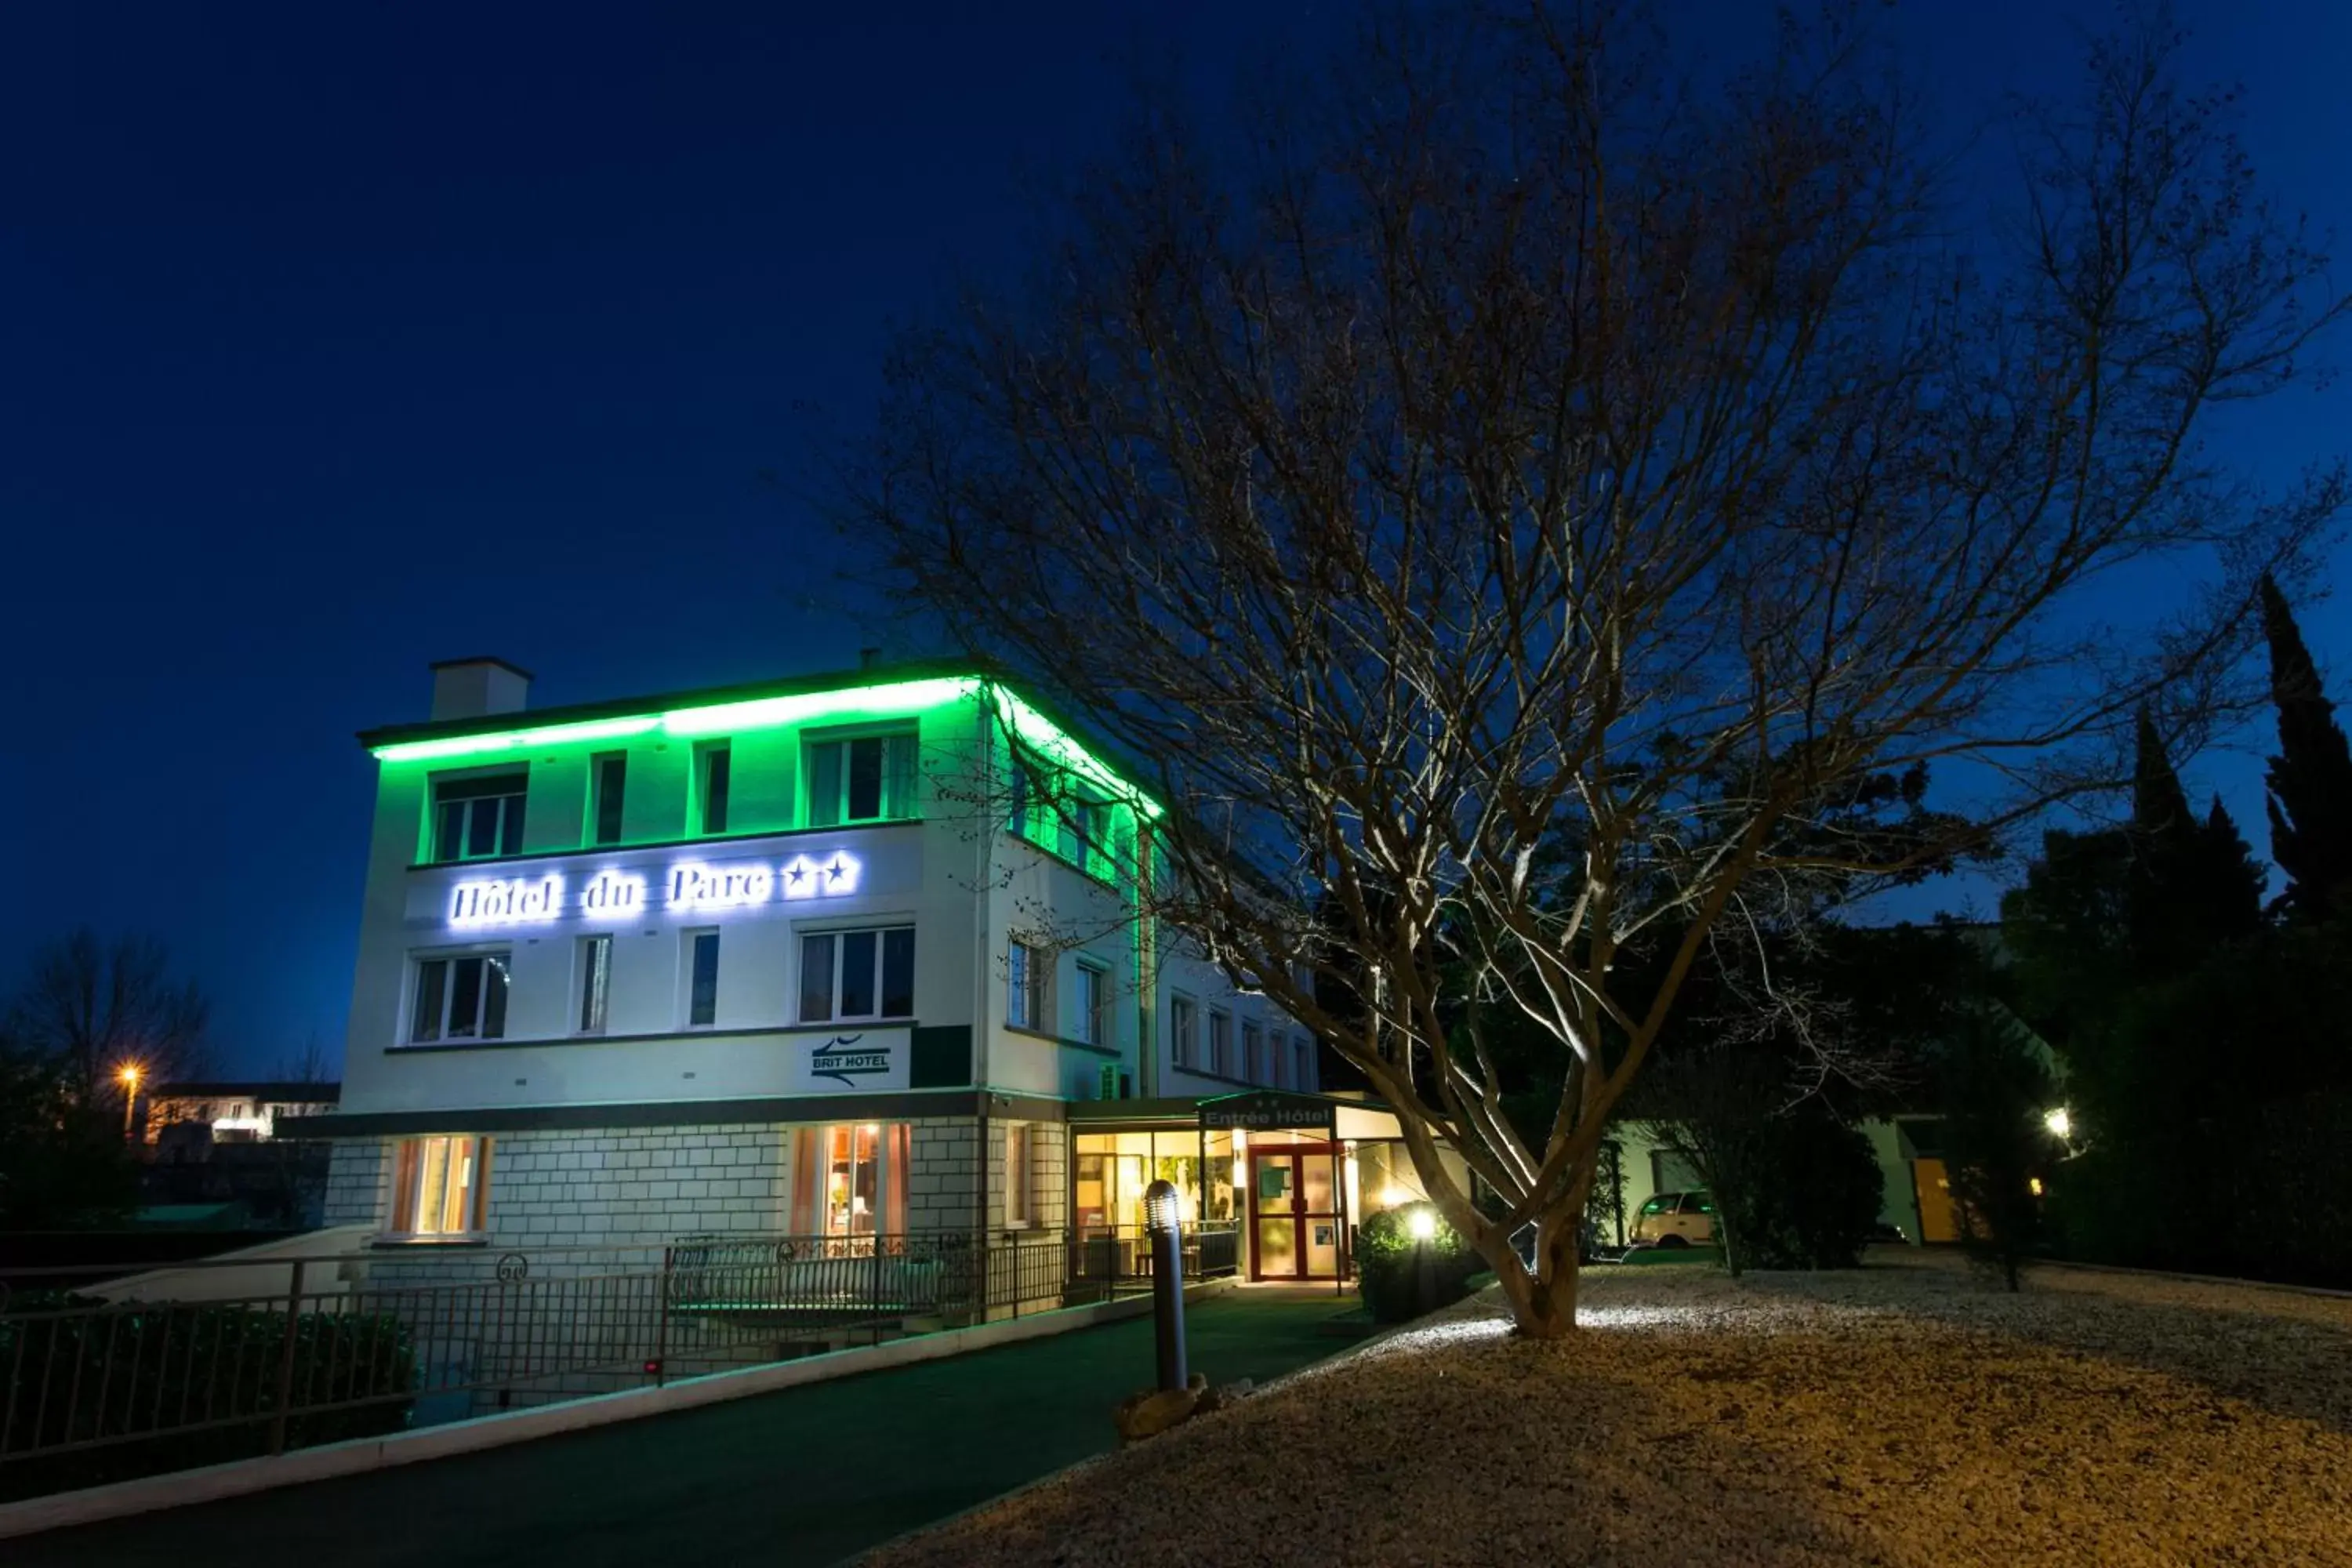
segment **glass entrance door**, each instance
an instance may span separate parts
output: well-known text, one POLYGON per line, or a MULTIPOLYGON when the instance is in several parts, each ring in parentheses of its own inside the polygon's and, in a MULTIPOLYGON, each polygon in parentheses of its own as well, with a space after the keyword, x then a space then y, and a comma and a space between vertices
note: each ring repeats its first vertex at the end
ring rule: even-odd
POLYGON ((1253 1239, 1252 1279, 1337 1279, 1341 1276, 1344 1256, 1338 1151, 1327 1143, 1250 1151, 1253 1239))

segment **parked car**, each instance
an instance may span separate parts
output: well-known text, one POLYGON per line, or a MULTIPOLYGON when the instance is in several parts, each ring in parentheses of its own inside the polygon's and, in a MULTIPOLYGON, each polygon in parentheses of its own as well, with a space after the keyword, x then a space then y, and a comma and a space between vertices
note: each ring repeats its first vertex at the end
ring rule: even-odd
POLYGON ((1641 1206, 1633 1229, 1634 1242, 1669 1248, 1711 1244, 1715 1241, 1715 1211, 1710 1193, 1702 1188, 1686 1191, 1655 1194, 1641 1206))

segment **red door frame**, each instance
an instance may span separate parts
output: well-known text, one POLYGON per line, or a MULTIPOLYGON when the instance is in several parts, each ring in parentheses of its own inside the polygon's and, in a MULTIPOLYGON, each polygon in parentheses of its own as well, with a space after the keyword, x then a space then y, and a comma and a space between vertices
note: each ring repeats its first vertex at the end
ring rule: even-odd
POLYGON ((1280 1146, 1250 1146, 1249 1154, 1248 1207, 1249 1278, 1255 1284, 1269 1278, 1286 1282, 1342 1281, 1348 1277, 1350 1260, 1347 1229, 1344 1150, 1340 1144, 1328 1142, 1302 1142, 1280 1146), (1266 1217, 1289 1217, 1296 1226, 1294 1253, 1299 1269, 1304 1270, 1308 1255, 1308 1223, 1328 1218, 1334 1226, 1337 1273, 1333 1275, 1297 1273, 1269 1277, 1264 1272, 1258 1246, 1259 1162, 1272 1159, 1292 1163, 1291 1204, 1286 1216, 1280 1212, 1266 1217), (1333 1209, 1312 1212, 1305 1207, 1305 1184, 1297 1162, 1308 1156, 1330 1159, 1333 1209))

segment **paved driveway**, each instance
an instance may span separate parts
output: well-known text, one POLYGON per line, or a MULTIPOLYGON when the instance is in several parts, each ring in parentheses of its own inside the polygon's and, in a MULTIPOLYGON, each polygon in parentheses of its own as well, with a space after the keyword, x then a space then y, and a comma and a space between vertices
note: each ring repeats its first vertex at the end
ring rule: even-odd
MULTIPOLYGON (((275 1562, 365 1564, 630 1564, 759 1563, 764 1568, 824 1565, 1112 1447, 1109 1407, 1153 1376, 1151 1322, 1146 1318, 1039 1341, 428 1463, 1 1542, 0 1560, 14 1568, 147 1564, 182 1568, 275 1562)), ((1355 1302, 1329 1295, 1246 1290, 1190 1307, 1192 1365, 1219 1384, 1244 1376, 1262 1383, 1348 1345, 1325 1326, 1355 1302)))

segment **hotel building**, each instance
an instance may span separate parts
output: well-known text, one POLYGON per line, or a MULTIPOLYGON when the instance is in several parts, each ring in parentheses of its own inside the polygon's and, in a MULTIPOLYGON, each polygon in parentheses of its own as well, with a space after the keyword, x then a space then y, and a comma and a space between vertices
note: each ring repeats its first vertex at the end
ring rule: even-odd
POLYGON ((650 1245, 720 1233, 845 1238, 951 1232, 985 1239, 1038 1232, 1133 1238, 1147 1182, 1174 1180, 1192 1225, 1230 1230, 1238 1271, 1256 1279, 1344 1278, 1349 1226, 1365 1210, 1418 1194, 1391 1115, 1360 1099, 1321 1094, 1315 1047, 1297 1024, 1152 926, 1134 896, 1160 805, 1077 734, 1011 685, 954 667, 873 665, 844 674, 528 711, 529 674, 495 658, 436 665, 430 720, 362 734, 379 771, 341 1107, 287 1130, 334 1140, 326 1221, 365 1226, 383 1246, 478 1249, 650 1245))

